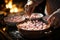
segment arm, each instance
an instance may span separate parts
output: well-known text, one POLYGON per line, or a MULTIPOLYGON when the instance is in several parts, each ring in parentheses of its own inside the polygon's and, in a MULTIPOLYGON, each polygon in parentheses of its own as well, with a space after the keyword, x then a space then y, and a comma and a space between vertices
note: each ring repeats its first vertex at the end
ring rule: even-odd
POLYGON ((49 16, 47 20, 49 20, 47 21, 52 24, 49 26, 54 26, 54 28, 58 28, 60 25, 60 9, 59 9, 53 13, 49 16))
POLYGON ((29 15, 31 15, 36 6, 38 6, 41 2, 42 4, 43 0, 28 0, 26 5, 25 6, 25 13, 29 15))

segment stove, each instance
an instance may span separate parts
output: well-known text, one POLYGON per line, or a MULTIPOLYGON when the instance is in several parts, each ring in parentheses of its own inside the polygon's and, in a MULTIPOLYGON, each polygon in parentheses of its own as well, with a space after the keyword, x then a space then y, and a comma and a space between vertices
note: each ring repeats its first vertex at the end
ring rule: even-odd
MULTIPOLYGON (((17 31, 13 31, 9 32, 9 34, 13 40, 33 40, 35 39, 32 39, 24 38, 20 35, 19 31, 15 30, 17 31)), ((38 39, 39 40, 53 40, 51 38, 43 37, 41 38, 38 39)), ((35 40, 38 40, 36 38, 35 40)))
MULTIPOLYGON (((0 29, 0 34, 1 34, 1 31, 3 34, 2 36, 4 35, 4 37, 6 37, 6 39, 3 40, 7 40, 7 38, 11 38, 12 40, 59 40, 60 39, 60 28, 59 29, 55 29, 53 32, 50 36, 44 36, 45 37, 39 38, 39 39, 28 39, 28 38, 25 38, 20 35, 20 32, 17 30, 8 31, 8 32, 7 31, 3 31, 2 28, 0 29)), ((0 35, 0 38, 1 38, 1 35, 0 35)), ((8 39, 9 40, 9 39, 8 39)))

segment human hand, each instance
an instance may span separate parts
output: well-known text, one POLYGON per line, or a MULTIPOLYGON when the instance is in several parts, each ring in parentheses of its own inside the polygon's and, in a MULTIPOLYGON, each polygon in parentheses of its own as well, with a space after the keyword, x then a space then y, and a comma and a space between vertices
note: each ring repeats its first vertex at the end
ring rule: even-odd
POLYGON ((28 1, 24 8, 25 8, 25 13, 30 16, 34 10, 36 5, 33 1, 28 1))

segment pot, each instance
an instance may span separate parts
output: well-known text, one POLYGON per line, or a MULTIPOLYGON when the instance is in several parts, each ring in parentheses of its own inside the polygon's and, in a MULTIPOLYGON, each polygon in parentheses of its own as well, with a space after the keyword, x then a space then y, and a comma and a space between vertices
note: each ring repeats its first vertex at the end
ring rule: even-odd
POLYGON ((10 17, 5 17, 4 20, 5 23, 10 26, 15 26, 16 24, 17 23, 18 23, 25 20, 25 18, 20 16, 8 16, 10 17), (18 17, 19 17, 19 18, 18 19, 18 17))
POLYGON ((4 18, 5 27, 6 25, 9 31, 9 29, 12 30, 16 30, 17 29, 16 24, 24 20, 25 20, 25 18, 21 16, 15 15, 13 16, 8 16, 4 18), (16 17, 16 18, 15 19, 15 17, 16 17), (15 21, 14 22, 14 20, 15 20, 15 21), (18 20, 18 21, 17 22, 17 20, 18 20))
MULTIPOLYGON (((46 36, 50 34, 51 34, 52 31, 50 25, 48 24, 46 24, 48 28, 41 30, 36 30, 32 29, 34 30, 30 30, 22 28, 21 27, 23 26, 19 27, 19 24, 21 25, 22 24, 25 22, 29 21, 29 19, 25 20, 27 21, 22 22, 17 24, 17 27, 19 31, 21 36, 25 38, 31 39, 35 39, 40 38, 44 36, 46 36)), ((42 18, 36 18, 31 20, 30 21, 36 20, 41 21, 43 21, 42 18)), ((33 27, 33 26, 32 25, 32 27, 33 27)))

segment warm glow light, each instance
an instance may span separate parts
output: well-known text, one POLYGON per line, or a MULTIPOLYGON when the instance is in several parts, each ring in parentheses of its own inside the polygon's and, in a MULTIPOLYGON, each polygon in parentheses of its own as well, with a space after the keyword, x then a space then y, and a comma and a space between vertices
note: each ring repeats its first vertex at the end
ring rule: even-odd
POLYGON ((12 2, 10 1, 7 5, 6 3, 6 8, 12 8, 12 2))
POLYGON ((12 8, 12 0, 5 0, 6 6, 6 8, 12 8))
POLYGON ((14 4, 10 10, 11 13, 15 12, 19 12, 23 11, 23 8, 19 8, 15 5, 14 4))
POLYGON ((8 0, 5 0, 5 3, 8 3, 8 0))
POLYGON ((5 7, 10 9, 10 13, 16 12, 20 12, 23 11, 23 8, 19 7, 18 8, 16 4, 12 4, 12 0, 5 0, 6 5, 7 6, 5 7))
POLYGON ((4 27, 3 30, 4 31, 7 29, 4 27))
POLYGON ((12 8, 10 11, 11 13, 14 12, 18 12, 18 9, 16 8, 12 8))
POLYGON ((13 5, 11 9, 10 10, 11 14, 13 12, 18 12, 18 7, 17 9, 16 5, 13 5))

